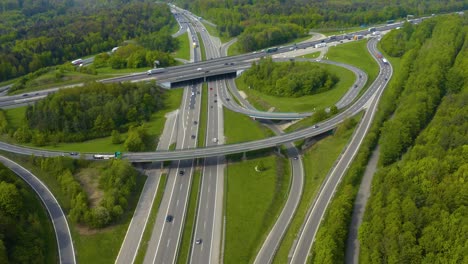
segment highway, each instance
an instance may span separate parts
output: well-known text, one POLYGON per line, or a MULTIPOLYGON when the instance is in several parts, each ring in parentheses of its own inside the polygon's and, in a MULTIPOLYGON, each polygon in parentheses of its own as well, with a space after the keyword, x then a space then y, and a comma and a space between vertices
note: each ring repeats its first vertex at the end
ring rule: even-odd
MULTIPOLYGON (((212 263, 220 263, 221 238, 223 209, 224 182, 225 159, 222 155, 218 157, 211 157, 204 160, 201 188, 200 188, 195 227, 193 234, 189 263, 199 264, 212 263)), ((220 144, 224 144, 224 130, 223 107, 218 97, 219 91, 223 85, 223 81, 208 81, 208 105, 202 107, 207 107, 207 121, 205 142, 205 146, 212 146, 220 144)), ((194 26, 199 32, 203 42, 207 59, 219 57, 219 48, 211 38, 204 26, 191 16, 187 15, 194 26)))
MULTIPOLYGON (((188 200, 191 187, 194 168, 194 159, 173 162, 170 167, 165 191, 161 203, 146 254, 145 253, 144 263, 173 263, 176 261, 184 224, 188 200)), ((176 149, 191 148, 195 148, 197 144, 198 128, 202 94, 200 90, 200 85, 190 85, 184 92, 178 123, 176 149)), ((200 49, 196 48, 192 54, 192 58, 196 61, 200 59, 200 49)), ((197 36, 192 26, 188 23, 188 31, 193 39, 197 39, 197 36)))
MULTIPOLYGON (((137 255, 143 234, 146 227, 160 181, 162 170, 160 169, 162 165, 159 161, 158 163, 153 163, 147 168, 144 171, 147 176, 144 187, 143 188, 125 237, 115 262, 119 264, 133 263, 137 255)), ((178 111, 167 114, 163 132, 161 135, 157 146, 157 150, 168 150, 171 144, 175 143, 175 136, 177 127, 178 111)))
POLYGON ((41 182, 38 178, 25 168, 6 157, 0 156, 0 161, 7 167, 24 180, 37 194, 46 208, 54 228, 56 238, 58 247, 59 258, 60 264, 76 264, 73 242, 67 220, 65 215, 56 199, 44 183, 41 182))
MULTIPOLYGON (((379 59, 373 56, 379 65, 380 69, 379 77, 375 80, 370 89, 377 87, 382 87, 382 89, 378 89, 376 93, 369 99, 366 105, 367 110, 357 129, 354 133, 350 143, 346 147, 339 160, 331 171, 322 185, 318 195, 308 215, 297 243, 292 256, 291 263, 306 263, 317 232, 324 214, 342 177, 351 163, 359 148, 370 126, 377 108, 378 102, 385 86, 392 75, 392 68, 390 64, 385 64, 379 59)), ((371 54, 375 54, 377 41, 375 39, 368 42, 368 48, 371 54)))

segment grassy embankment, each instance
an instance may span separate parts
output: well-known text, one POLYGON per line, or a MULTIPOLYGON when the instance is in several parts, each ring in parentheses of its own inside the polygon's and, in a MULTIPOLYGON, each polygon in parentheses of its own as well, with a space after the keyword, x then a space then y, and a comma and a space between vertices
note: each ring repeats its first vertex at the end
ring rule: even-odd
POLYGON ((190 38, 187 33, 181 35, 176 38, 179 42, 180 46, 179 47, 172 55, 173 57, 183 59, 189 61, 190 59, 190 53, 191 45, 190 38))
POLYGON ((198 127, 199 125, 198 132, 198 142, 197 146, 200 147, 204 147, 205 145, 206 129, 207 125, 208 105, 208 91, 207 84, 203 82, 201 94, 202 92, 201 105, 199 122, 198 127))
MULTIPOLYGON (((319 190, 322 183, 331 169, 334 163, 348 142, 354 130, 354 126, 335 135, 329 136, 319 141, 307 150, 303 156, 304 169, 305 173, 303 191, 301 199, 295 214, 279 247, 273 263, 287 263, 289 252, 295 239, 296 239, 301 226, 305 219, 308 209, 312 204, 319 190)), ((361 118, 361 114, 359 117, 355 117, 356 122, 361 118)))
POLYGON ((290 182, 290 168, 289 163, 286 159, 270 155, 233 163, 229 164, 226 175, 226 224, 224 262, 227 264, 234 263, 251 263, 254 259, 269 231, 274 224, 282 209, 287 198, 290 182), (255 167, 262 163, 265 169, 260 172, 255 171, 255 167))
POLYGON ((232 111, 226 108, 223 108, 224 114, 224 130, 226 142, 224 143, 229 144, 257 140, 269 137, 275 135, 272 131, 265 127, 254 121, 249 117, 245 115, 232 111))
MULTIPOLYGON (((59 143, 55 146, 46 146, 39 148, 48 150, 61 151, 93 152, 109 152, 122 151, 125 149, 123 143, 119 144, 112 144, 110 135, 109 137, 100 138, 77 143, 59 143)), ((164 108, 153 114, 150 121, 146 123, 148 126, 148 130, 151 136, 155 138, 161 134, 163 130, 166 118, 165 117, 166 114, 177 109, 180 105, 183 92, 183 89, 173 89, 166 92, 166 98, 164 108)), ((8 120, 14 130, 20 126, 23 119, 26 107, 20 107, 6 110, 8 120)), ((3 137, 3 140, 12 142, 11 138, 3 137)), ((121 135, 124 140, 127 134, 127 133, 122 133, 121 135)), ((25 144, 25 146, 32 147, 32 144, 25 144)), ((152 148, 155 149, 156 145, 152 148)))
POLYGON ((143 263, 144 258, 151 236, 156 220, 157 215, 161 201, 162 200, 167 181, 167 173, 163 173, 160 178, 157 190, 151 209, 150 215, 149 215, 146 227, 145 227, 141 242, 140 243, 134 263, 143 263))

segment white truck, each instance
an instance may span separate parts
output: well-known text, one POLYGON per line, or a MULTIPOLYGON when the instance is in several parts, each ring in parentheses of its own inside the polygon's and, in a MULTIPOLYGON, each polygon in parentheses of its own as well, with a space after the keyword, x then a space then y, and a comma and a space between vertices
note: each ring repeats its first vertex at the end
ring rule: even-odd
POLYGON ((147 71, 147 75, 150 75, 160 73, 165 71, 165 69, 163 68, 153 68, 155 69, 151 69, 147 71))
POLYGON ((326 43, 318 43, 320 44, 315 44, 315 48, 317 48, 326 47, 326 43))

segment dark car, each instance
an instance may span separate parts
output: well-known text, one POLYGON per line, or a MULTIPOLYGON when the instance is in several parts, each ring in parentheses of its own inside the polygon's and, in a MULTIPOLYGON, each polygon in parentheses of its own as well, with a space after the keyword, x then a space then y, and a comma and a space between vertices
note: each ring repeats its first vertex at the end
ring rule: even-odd
POLYGON ((27 92, 26 94, 21 95, 24 97, 28 96, 27 92))
POLYGON ((387 79, 389 78, 385 78, 385 81, 389 80, 387 79))
POLYGON ((210 90, 213 90, 212 86, 211 88, 210 86, 210 90))
POLYGON ((319 128, 319 126, 318 125, 314 125, 313 128, 319 128))
POLYGON ((193 121, 193 124, 196 125, 199 123, 197 121, 193 121))
POLYGON ((184 171, 182 170, 180 170, 179 173, 179 175, 182 175, 180 176, 184 175, 184 171))
POLYGON ((194 139, 197 137, 195 135, 191 135, 191 138, 194 139))
POLYGON ((214 100, 214 103, 217 103, 217 100, 214 100))
POLYGON ((357 88, 357 84, 355 84, 354 87, 357 88))
POLYGON ((76 156, 79 154, 76 152, 70 152, 69 154, 72 156, 76 156))
POLYGON ((173 220, 173 216, 171 215, 167 215, 166 220, 166 222, 172 222, 173 220))

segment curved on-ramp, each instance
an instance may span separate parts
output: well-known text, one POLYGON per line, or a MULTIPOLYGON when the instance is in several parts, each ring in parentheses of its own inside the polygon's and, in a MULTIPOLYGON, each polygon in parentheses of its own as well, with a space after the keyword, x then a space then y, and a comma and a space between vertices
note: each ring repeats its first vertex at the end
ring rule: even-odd
POLYGON ((38 178, 25 168, 6 157, 0 156, 0 161, 7 167, 23 179, 26 183, 30 185, 40 198, 47 210, 52 222, 55 232, 58 248, 60 264, 76 264, 74 249, 69 227, 65 215, 56 199, 50 191, 38 178))

